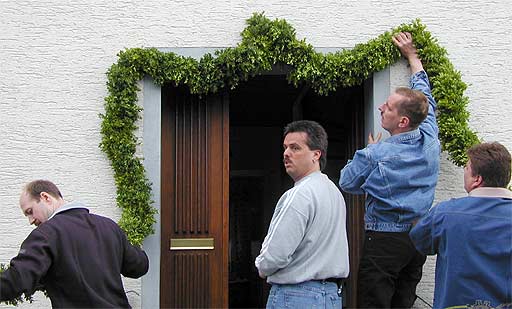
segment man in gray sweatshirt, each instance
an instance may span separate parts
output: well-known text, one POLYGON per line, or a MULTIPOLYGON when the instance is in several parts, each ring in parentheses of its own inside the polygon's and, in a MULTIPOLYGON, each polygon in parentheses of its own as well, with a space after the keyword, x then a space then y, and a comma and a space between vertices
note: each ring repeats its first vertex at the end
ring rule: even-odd
POLYGON ((266 308, 282 308, 286 307, 309 308, 315 307, 324 308, 341 308, 341 294, 336 283, 349 275, 348 245, 346 231, 346 209, 344 199, 338 188, 322 171, 326 164, 327 144, 327 133, 318 123, 311 121, 296 121, 287 125, 284 132, 283 159, 286 172, 295 182, 294 186, 283 194, 277 204, 266 236, 259 255, 256 259, 255 263, 261 277, 266 279, 272 286, 266 308))

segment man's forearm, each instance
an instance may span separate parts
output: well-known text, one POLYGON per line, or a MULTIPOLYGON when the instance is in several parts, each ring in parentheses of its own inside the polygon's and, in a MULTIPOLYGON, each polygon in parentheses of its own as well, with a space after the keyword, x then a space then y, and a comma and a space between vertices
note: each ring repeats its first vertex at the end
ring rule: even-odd
POLYGON ((408 61, 410 66, 411 72, 411 74, 414 74, 420 71, 423 71, 424 69, 422 65, 422 63, 417 54, 413 54, 408 57, 408 61))

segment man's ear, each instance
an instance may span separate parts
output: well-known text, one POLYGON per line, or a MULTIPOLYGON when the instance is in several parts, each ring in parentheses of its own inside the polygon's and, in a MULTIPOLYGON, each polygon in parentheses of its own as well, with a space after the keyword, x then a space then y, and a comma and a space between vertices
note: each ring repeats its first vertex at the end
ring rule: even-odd
POLYGON ((475 179, 473 183, 474 188, 476 188, 484 186, 484 184, 483 177, 481 175, 477 175, 473 177, 475 178, 473 179, 475 179))
POLYGON ((400 119, 398 126, 400 128, 406 128, 408 127, 410 123, 410 119, 409 118, 405 116, 401 116, 400 119))
POLYGON ((40 199, 45 201, 48 202, 49 202, 51 198, 50 194, 47 194, 49 193, 43 191, 43 192, 40 193, 40 199))
POLYGON ((314 150, 313 153, 313 158, 315 161, 319 161, 321 156, 321 150, 314 150))

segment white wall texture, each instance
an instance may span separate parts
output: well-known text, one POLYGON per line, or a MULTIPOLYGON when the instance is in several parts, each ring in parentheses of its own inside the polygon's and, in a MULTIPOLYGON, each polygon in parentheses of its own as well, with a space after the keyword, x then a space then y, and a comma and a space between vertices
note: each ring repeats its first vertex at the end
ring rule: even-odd
MULTIPOLYGON (((105 71, 117 60, 116 54, 124 48, 141 47, 215 47, 235 46, 240 40, 239 33, 245 28, 245 20, 255 12, 264 12, 268 18, 284 18, 295 27, 298 38, 304 38, 315 47, 350 47, 368 40, 400 24, 419 18, 446 49, 452 62, 469 86, 466 92, 470 99, 470 125, 484 141, 499 141, 512 151, 512 141, 508 137, 512 134, 510 90, 508 83, 512 74, 512 61, 508 54, 512 47, 512 2, 495 0, 411 1, 383 0, 289 1, 271 0, 163 1, 159 0, 129 1, 0 0, 0 198, 2 205, 0 220, 0 262, 6 263, 16 254, 22 241, 32 229, 18 208, 18 197, 23 184, 36 178, 52 179, 59 186, 66 199, 78 199, 87 203, 93 212, 118 220, 121 214, 115 203, 115 187, 109 162, 98 147, 100 140, 100 121, 98 114, 103 112, 103 98, 107 95, 105 71)), ((462 187, 462 171, 444 159, 436 195, 437 201, 464 194, 462 187)), ((425 267, 424 282, 419 286, 418 295, 432 303, 434 263, 431 259, 425 267)), ((140 307, 139 280, 130 280, 126 285, 133 307, 140 307)), ((49 301, 40 295, 32 307, 50 307, 49 301)), ((416 307, 424 307, 420 301, 416 307)))

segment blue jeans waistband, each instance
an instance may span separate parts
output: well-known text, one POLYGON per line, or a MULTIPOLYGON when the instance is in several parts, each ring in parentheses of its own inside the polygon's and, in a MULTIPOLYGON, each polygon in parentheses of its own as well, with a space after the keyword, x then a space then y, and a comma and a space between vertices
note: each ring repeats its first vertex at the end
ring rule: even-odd
POLYGON ((325 289, 326 286, 335 285, 337 285, 337 283, 333 281, 328 281, 324 279, 325 280, 312 280, 299 283, 291 284, 282 284, 272 283, 272 286, 287 287, 294 287, 301 288, 301 287, 306 289, 310 288, 319 289, 325 289))
POLYGON ((412 227, 412 223, 401 223, 403 224, 395 223, 375 222, 373 223, 365 223, 365 230, 369 230, 385 232, 409 232, 412 227))
POLYGON ((268 309, 285 308, 314 308, 337 309, 342 308, 342 298, 341 294, 338 294, 336 284, 333 282, 315 280, 311 280, 295 284, 273 284, 269 296, 266 308, 268 309))

